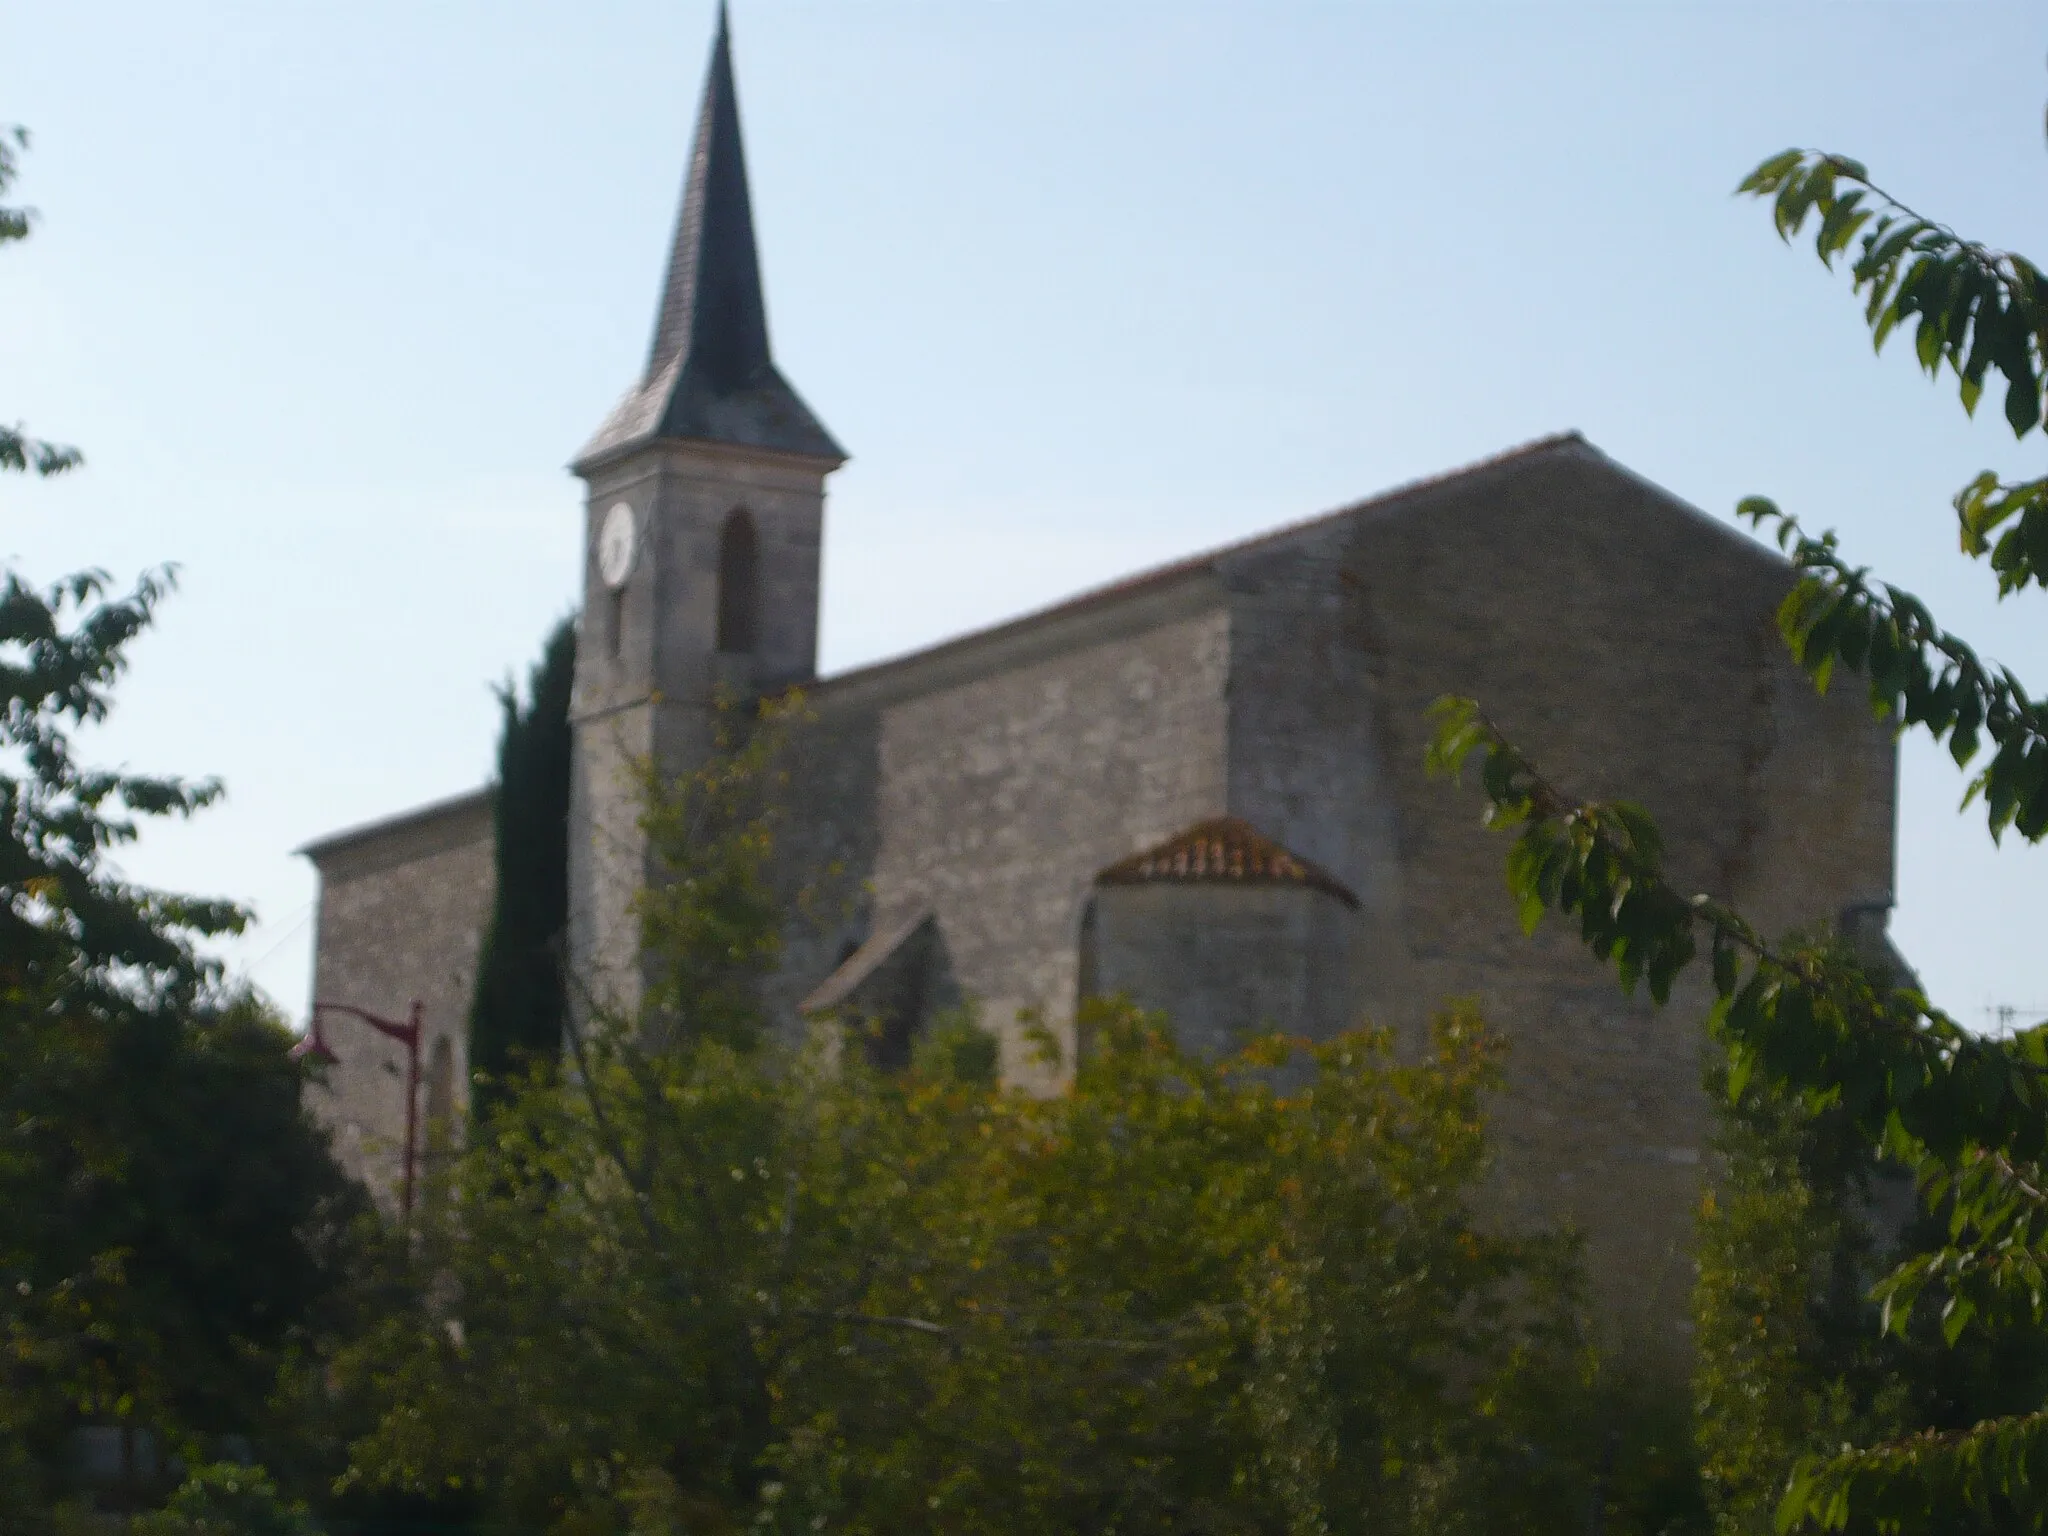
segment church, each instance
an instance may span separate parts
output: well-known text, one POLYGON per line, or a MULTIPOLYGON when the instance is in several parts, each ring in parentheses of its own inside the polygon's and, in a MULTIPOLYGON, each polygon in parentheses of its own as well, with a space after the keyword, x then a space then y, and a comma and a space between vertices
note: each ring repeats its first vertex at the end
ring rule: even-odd
MULTIPOLYGON (((569 954, 580 983, 630 1001, 639 967, 629 903, 649 871, 628 764, 645 755, 672 771, 704 758, 716 699, 804 688, 812 717, 796 747, 781 854, 797 870, 841 869, 854 897, 823 920, 792 920, 765 1005, 787 1031, 839 1010, 883 1021, 879 1050, 900 1055, 937 1010, 964 1006, 998 1040, 1008 1081, 1055 1092, 1062 1073, 1030 1045, 1035 1021, 1070 1045, 1080 999, 1119 992, 1167 1013, 1189 1044, 1208 1051, 1261 1024, 1318 1037, 1368 1018, 1415 1042, 1444 999, 1474 999, 1510 1044, 1489 1196, 1503 1221, 1568 1223, 1582 1233, 1605 1330, 1652 1353, 1683 1349, 1691 1217, 1711 1161, 1712 1114, 1702 1086, 1704 994, 1696 981, 1663 1011, 1626 996, 1561 926, 1523 936, 1501 877, 1506 841, 1480 827, 1478 793, 1424 775, 1429 704, 1447 692, 1472 696, 1562 784, 1643 804, 1662 824, 1678 881, 1734 902, 1769 932, 1831 923, 1879 934, 1893 893, 1896 751, 1855 689, 1819 695, 1783 652, 1772 618, 1792 574, 1778 555, 1564 432, 882 663, 819 677, 816 654, 826 483, 848 455, 772 360, 728 37, 721 15, 646 366, 572 464, 587 490, 584 587, 574 692, 569 954)), ((490 788, 324 837, 304 850, 319 874, 314 995, 400 1019, 417 1004, 424 1038, 413 1104, 399 1046, 346 1016, 324 1022, 338 1062, 311 1093, 351 1168, 388 1189, 407 1115, 446 1115, 463 1102, 465 1016, 494 878, 490 788)))

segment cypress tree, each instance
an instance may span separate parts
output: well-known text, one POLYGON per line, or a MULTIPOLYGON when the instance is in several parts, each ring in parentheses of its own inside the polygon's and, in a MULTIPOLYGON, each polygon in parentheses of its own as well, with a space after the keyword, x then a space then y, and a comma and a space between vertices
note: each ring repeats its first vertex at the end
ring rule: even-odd
POLYGON ((525 709, 510 682, 499 691, 503 716, 495 807, 496 894, 480 957, 469 1023, 469 1065, 488 1079, 476 1092, 476 1108, 482 1113, 502 1090, 495 1086, 526 1057, 552 1056, 560 1047, 567 1003, 563 959, 568 903, 567 834, 571 747, 568 713, 574 670, 576 637, 573 621, 566 619, 552 633, 531 675, 525 709))

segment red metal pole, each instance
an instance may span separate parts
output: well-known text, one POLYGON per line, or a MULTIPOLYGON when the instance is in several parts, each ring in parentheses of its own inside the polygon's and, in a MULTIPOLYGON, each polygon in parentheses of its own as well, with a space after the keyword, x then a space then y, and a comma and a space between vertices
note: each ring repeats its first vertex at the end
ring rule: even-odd
POLYGON ((408 1021, 402 1024, 373 1014, 351 1004, 316 1000, 312 1005, 312 1027, 307 1039, 293 1049, 292 1055, 330 1064, 338 1059, 319 1033, 319 1015, 326 1011, 340 1012, 355 1017, 379 1033, 404 1044, 408 1057, 405 1140, 401 1198, 403 1217, 409 1222, 413 1204, 417 1142, 418 1092, 420 1084, 420 1049, 424 1032, 421 1001, 412 1000, 408 1021))

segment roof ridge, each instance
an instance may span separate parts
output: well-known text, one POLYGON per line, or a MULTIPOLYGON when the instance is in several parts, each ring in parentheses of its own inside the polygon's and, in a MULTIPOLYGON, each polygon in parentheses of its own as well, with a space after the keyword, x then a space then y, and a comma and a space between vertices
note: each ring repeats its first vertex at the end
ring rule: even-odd
POLYGON ((1576 447, 1606 458, 1579 430, 1570 429, 1540 437, 1443 472, 1408 481, 1356 501, 1118 578, 1009 618, 817 679, 813 687, 830 687, 980 640, 989 639, 1074 612, 1083 611, 1198 572, 1226 558, 1260 548, 1348 516, 1383 509, 1392 504, 1470 476, 1479 475, 1562 448, 1576 447))

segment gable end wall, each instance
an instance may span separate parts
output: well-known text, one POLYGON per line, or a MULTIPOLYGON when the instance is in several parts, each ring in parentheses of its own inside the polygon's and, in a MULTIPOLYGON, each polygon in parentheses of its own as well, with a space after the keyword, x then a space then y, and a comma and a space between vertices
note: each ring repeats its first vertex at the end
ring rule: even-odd
POLYGON ((1493 1204, 1509 1221, 1571 1221, 1585 1233, 1600 1300, 1615 1335, 1673 1359, 1682 1349, 1692 1221, 1713 1127, 1702 1085, 1705 998, 1695 984, 1661 1011, 1631 1000, 1558 924, 1523 938, 1501 878, 1506 839, 1479 827, 1480 793, 1424 777, 1429 704, 1447 692, 1473 696, 1556 782, 1581 795, 1641 802, 1659 821, 1680 884, 1735 898, 1769 930, 1834 920, 1846 904, 1884 900, 1891 890, 1893 747, 1852 688, 1821 698, 1784 655, 1771 621, 1791 574, 1773 555, 1580 445, 1566 445, 1498 471, 1449 482, 1223 562, 1236 616, 1230 744, 1231 809, 1336 872, 1362 894, 1359 1002, 1413 1045, 1444 998, 1474 997, 1510 1043, 1507 1090, 1496 1106, 1493 1204))
MULTIPOLYGON (((495 887, 495 855, 490 797, 480 794, 447 809, 312 852, 320 880, 315 946, 314 996, 402 1021, 417 999, 425 1026, 419 1111, 423 1128, 437 1042, 446 1041, 453 1102, 458 1107, 467 1101, 466 1027, 478 955, 495 887)), ((330 1133, 343 1166, 382 1198, 393 1199, 399 1182, 405 1113, 405 1049, 353 1018, 331 1012, 322 1018, 322 1032, 340 1059, 308 1092, 308 1103, 330 1133)))

